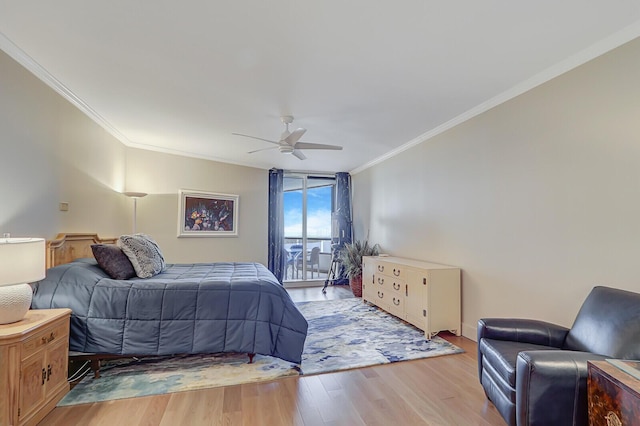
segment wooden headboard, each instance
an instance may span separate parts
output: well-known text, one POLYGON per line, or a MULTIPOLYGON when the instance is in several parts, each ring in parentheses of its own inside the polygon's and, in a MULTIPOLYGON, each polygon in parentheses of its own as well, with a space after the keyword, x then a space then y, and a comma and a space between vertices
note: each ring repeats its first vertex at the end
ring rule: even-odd
POLYGON ((101 238, 96 234, 70 233, 68 234, 58 234, 56 239, 48 241, 46 247, 46 267, 49 268, 62 264, 68 263, 76 259, 81 258, 94 257, 90 246, 93 244, 115 244, 118 238, 101 238))

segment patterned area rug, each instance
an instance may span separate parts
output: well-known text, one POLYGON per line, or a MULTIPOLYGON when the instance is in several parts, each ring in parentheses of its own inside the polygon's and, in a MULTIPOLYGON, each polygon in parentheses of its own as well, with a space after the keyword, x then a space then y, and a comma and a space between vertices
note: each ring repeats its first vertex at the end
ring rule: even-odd
POLYGON ((101 369, 101 378, 95 380, 91 373, 70 391, 57 406, 62 406, 191 390, 271 380, 285 376, 317 374, 399 361, 459 353, 465 351, 437 336, 427 343, 422 331, 392 316, 377 308, 364 303, 358 298, 325 301, 303 302, 296 304, 310 323, 301 366, 272 357, 256 355, 253 364, 248 364, 247 354, 224 354, 124 359, 104 363, 101 369))

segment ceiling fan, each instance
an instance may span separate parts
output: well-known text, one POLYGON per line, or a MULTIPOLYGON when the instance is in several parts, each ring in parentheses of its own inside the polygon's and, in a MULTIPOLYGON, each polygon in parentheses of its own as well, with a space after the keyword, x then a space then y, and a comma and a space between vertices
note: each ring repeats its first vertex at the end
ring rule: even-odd
POLYGON ((285 130, 281 135, 279 141, 276 141, 238 133, 231 133, 234 135, 241 136, 264 141, 277 145, 275 146, 247 152, 252 153, 277 148, 281 153, 292 154, 301 160, 306 159, 306 156, 299 150, 306 149, 335 150, 342 150, 342 146, 331 145, 303 142, 299 141, 307 129, 299 128, 293 131, 294 132, 289 131, 289 126, 293 121, 293 116, 282 116, 281 121, 285 126, 285 130))

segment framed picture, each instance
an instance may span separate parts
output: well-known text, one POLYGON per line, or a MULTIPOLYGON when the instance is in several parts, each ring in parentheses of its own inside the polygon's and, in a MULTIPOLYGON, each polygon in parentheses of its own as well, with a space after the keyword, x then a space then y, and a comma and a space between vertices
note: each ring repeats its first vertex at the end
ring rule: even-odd
POLYGON ((179 190, 178 237, 234 237, 238 235, 238 213, 239 195, 214 193, 201 191, 179 190))

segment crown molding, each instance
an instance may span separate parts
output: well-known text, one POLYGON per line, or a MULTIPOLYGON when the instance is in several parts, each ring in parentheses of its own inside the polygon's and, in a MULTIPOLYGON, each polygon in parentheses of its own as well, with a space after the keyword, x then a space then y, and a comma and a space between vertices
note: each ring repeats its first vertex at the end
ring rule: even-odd
POLYGON ((351 174, 356 174, 396 156, 406 150, 429 140, 442 133, 489 110, 555 78, 640 36, 640 20, 597 42, 585 49, 550 67, 519 84, 463 113, 385 154, 369 162, 350 171, 351 174))
POLYGON ((241 166, 250 168, 267 170, 271 168, 271 166, 261 166, 213 156, 175 149, 133 142, 129 142, 128 147, 149 151, 172 155, 197 159, 241 166))
POLYGON ((132 143, 117 129, 68 88, 25 52, 20 48, 0 31, 0 48, 17 62, 84 113, 90 118, 121 142, 128 146, 132 143))

